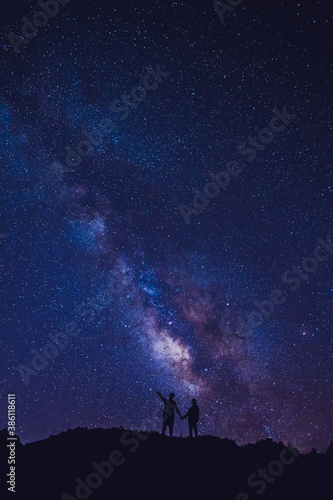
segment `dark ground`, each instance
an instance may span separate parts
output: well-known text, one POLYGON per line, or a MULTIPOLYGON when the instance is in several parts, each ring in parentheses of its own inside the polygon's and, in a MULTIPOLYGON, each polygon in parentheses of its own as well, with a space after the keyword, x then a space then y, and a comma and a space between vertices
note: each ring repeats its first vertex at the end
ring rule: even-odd
MULTIPOLYGON (((108 430, 76 428, 39 442, 22 445, 18 439, 16 447, 16 494, 8 492, 8 498, 19 500, 85 500, 89 498, 93 500, 126 499, 165 500, 170 497, 174 499, 213 499, 218 498, 230 500, 286 500, 290 499, 313 500, 330 498, 332 491, 333 443, 326 454, 319 454, 314 450, 309 454, 301 455, 293 448, 284 451, 284 444, 266 440, 240 447, 232 441, 211 436, 202 436, 195 439, 162 436, 156 432, 146 433, 114 428, 108 430), (115 461, 113 467, 105 464, 102 472, 107 476, 103 478, 92 465, 111 460, 115 461), (282 451, 283 460, 293 462, 285 465, 283 472, 277 462, 282 451), (266 480, 258 478, 258 468, 269 470, 266 480), (249 486, 247 482, 252 473, 253 484, 249 486), (83 481, 79 489, 76 477, 83 481), (86 487, 89 475, 90 488, 86 487)), ((2 471, 8 470, 7 457, 7 431, 3 429, 0 433, 2 471)))

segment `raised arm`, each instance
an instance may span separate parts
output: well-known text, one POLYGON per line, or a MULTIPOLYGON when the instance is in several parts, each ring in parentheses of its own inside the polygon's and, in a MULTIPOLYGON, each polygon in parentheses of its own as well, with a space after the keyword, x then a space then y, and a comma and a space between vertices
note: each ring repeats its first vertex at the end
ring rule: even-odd
POLYGON ((166 399, 163 397, 159 391, 157 391, 157 393, 164 403, 165 403, 166 399))

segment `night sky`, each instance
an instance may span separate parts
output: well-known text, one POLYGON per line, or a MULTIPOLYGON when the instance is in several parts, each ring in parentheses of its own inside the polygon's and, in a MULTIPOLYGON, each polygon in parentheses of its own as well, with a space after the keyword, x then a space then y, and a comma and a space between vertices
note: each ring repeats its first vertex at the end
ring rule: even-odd
MULTIPOLYGON (((74 427, 118 427, 162 430, 162 405, 156 390, 166 396, 173 390, 182 415, 196 397, 201 411, 199 433, 231 438, 240 445, 269 437, 295 446, 301 451, 326 450, 333 439, 332 326, 333 270, 332 177, 332 93, 333 5, 323 1, 234 1, 229 11, 208 1, 63 1, 57 13, 36 18, 38 24, 49 23, 36 32, 27 23, 40 8, 36 0, 11 1, 1 4, 0 101, 1 224, 0 228, 1 288, 1 428, 6 427, 6 394, 17 394, 17 433, 25 444, 74 427), (28 34, 24 42, 17 36, 28 34)), ((176 416, 174 435, 187 434, 187 424, 176 416)))

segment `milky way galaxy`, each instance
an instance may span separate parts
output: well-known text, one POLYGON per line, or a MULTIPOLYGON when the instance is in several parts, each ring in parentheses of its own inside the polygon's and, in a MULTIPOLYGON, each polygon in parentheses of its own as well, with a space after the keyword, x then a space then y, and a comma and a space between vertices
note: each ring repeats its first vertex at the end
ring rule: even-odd
MULTIPOLYGON (((199 433, 231 438, 241 445, 267 437, 295 445, 300 451, 326 450, 333 439, 332 328, 333 259, 332 194, 332 6, 322 2, 246 1, 220 18, 211 2, 91 1, 69 1, 15 52, 7 33, 21 34, 23 16, 30 20, 38 8, 37 2, 10 2, 1 8, 2 31, 0 112, 2 193, 0 239, 2 312, 1 392, 17 394, 17 433, 23 442, 35 441, 74 427, 161 428, 161 402, 155 391, 167 396, 172 390, 183 415, 195 396, 201 409, 199 433)), ((185 435, 188 427, 176 417, 175 435, 185 435)))

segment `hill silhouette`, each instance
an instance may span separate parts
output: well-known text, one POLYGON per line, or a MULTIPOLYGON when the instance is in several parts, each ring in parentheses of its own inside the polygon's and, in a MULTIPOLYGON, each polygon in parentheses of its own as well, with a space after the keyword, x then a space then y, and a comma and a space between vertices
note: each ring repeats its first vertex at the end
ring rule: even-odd
MULTIPOLYGON (((295 449, 269 439, 239 447, 234 441, 211 436, 201 436, 192 439, 188 438, 163 436, 154 431, 150 432, 129 431, 122 428, 96 429, 77 428, 43 440, 23 445, 18 438, 16 442, 16 495, 7 491, 8 497, 17 500, 87 500, 112 500, 143 499, 147 500, 188 499, 272 500, 319 499, 332 497, 333 442, 325 455, 315 451, 301 456, 295 449)), ((0 431, 1 471, 8 470, 7 430, 0 431)))

